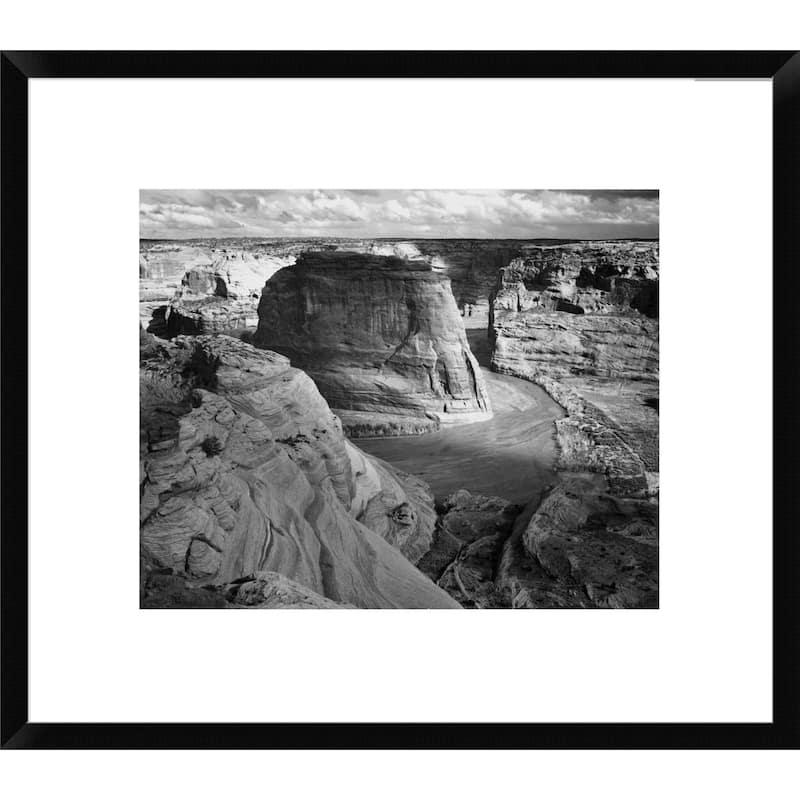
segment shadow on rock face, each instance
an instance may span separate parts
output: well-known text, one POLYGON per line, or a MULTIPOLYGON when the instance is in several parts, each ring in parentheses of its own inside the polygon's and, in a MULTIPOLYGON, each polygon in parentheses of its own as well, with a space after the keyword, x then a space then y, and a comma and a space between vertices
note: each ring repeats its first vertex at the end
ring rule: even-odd
POLYGON ((659 398, 655 397, 651 397, 644 400, 644 404, 654 409, 657 413, 659 410, 659 398))

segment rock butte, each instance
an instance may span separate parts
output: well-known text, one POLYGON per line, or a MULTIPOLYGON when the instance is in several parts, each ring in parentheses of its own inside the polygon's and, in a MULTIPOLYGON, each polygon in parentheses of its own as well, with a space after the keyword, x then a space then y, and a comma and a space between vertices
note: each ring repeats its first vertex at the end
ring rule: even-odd
POLYGON ((281 269, 264 286, 258 311, 259 325, 253 343, 285 354, 311 376, 351 436, 398 435, 436 430, 441 425, 486 419, 492 412, 478 363, 470 350, 465 331, 446 276, 426 263, 398 257, 344 252, 312 252, 303 254, 293 266, 281 269))

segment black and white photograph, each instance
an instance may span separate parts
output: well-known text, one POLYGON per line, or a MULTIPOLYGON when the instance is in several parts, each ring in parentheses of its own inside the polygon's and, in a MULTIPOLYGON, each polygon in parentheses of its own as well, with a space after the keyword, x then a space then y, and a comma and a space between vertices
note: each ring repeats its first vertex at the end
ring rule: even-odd
MULTIPOLYGON (((93 30, 72 6, 33 18, 36 29, 79 19, 82 40, 0 51, 2 110, 2 714, 1 749, 20 750, 8 796, 105 795, 122 774, 127 794, 218 796, 247 783, 287 796, 457 794, 460 800, 538 790, 587 796, 718 794, 786 797, 795 783, 766 762, 742 780, 743 752, 796 748, 800 742, 797 496, 798 319, 800 52, 743 48, 715 13, 710 37, 693 7, 684 50, 664 14, 625 42, 607 8, 537 8, 517 22, 499 6, 475 8, 479 33, 502 27, 504 40, 461 41, 470 9, 411 11, 360 9, 375 34, 345 21, 343 6, 212 9, 214 33, 231 26, 242 39, 201 40, 197 5, 180 12, 174 37, 164 3, 93 30), (692 750, 682 764, 641 761, 657 750, 692 750), (108 757, 130 749, 135 768, 108 757)), ((796 29, 760 8, 746 15, 746 28, 796 29)))
POLYGON ((140 431, 140 607, 147 609, 655 609, 659 607, 659 190, 653 189, 287 190, 141 189, 139 201, 140 431))

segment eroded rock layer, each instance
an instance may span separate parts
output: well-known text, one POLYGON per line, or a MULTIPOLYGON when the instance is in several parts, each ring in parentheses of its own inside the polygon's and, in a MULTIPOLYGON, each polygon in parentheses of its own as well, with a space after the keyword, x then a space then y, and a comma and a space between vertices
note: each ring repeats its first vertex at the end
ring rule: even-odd
POLYGON ((313 377, 319 388, 352 436, 406 434, 435 430, 441 423, 469 421, 488 417, 490 405, 477 361, 471 352, 448 279, 425 262, 387 256, 341 252, 314 252, 302 254, 295 265, 279 271, 266 283, 261 298, 255 344, 284 354, 313 377))
POLYGON ((211 591, 198 599, 213 604, 255 605, 273 602, 282 594, 296 598, 289 605, 315 603, 314 595, 335 603, 364 607, 457 607, 457 603, 411 565, 430 548, 435 518, 430 492, 421 481, 396 473, 391 467, 362 453, 344 438, 339 422, 306 374, 292 367, 285 357, 225 336, 177 337, 170 343, 143 336, 141 359, 141 461, 140 466, 141 550, 153 598, 160 596, 152 581, 175 579, 174 593, 211 591), (273 591, 258 577, 260 573, 278 573, 311 593, 307 599, 298 598, 292 586, 273 591), (257 586, 231 590, 251 575, 257 586))
POLYGON ((275 271, 293 262, 295 257, 293 248, 236 247, 211 240, 197 243, 142 243, 140 250, 140 319, 150 332, 163 338, 170 338, 182 334, 193 335, 221 333, 238 335, 255 329, 257 325, 257 306, 263 284, 275 271))
POLYGON ((535 372, 553 377, 588 375, 617 379, 658 380, 658 278, 657 245, 636 242, 609 244, 603 247, 580 245, 541 248, 513 261, 499 272, 490 315, 490 333, 494 344, 493 369, 512 374, 535 372))
POLYGON ((504 546, 494 581, 506 591, 513 607, 653 608, 658 606, 658 284, 657 245, 619 242, 614 248, 557 247, 514 261, 500 272, 492 306, 490 334, 494 344, 492 368, 538 383, 567 411, 556 423, 559 480, 553 489, 519 516, 504 546))
MULTIPOLYGON (((191 270, 202 270, 225 280, 228 269, 240 299, 245 297, 237 290, 245 286, 259 292, 265 281, 277 268, 291 264, 302 252, 317 251, 324 252, 345 251, 397 257, 427 262, 440 270, 450 279, 457 306, 466 328, 487 328, 490 300, 499 269, 520 258, 552 258, 554 254, 578 262, 603 276, 603 272, 636 258, 643 265, 657 266, 659 243, 651 241, 609 241, 577 242, 568 240, 424 239, 317 238, 300 239, 198 239, 179 242, 173 241, 143 240, 140 244, 140 300, 145 301, 169 301, 184 275, 191 270)), ((615 281, 617 293, 627 291, 620 281, 615 281)))

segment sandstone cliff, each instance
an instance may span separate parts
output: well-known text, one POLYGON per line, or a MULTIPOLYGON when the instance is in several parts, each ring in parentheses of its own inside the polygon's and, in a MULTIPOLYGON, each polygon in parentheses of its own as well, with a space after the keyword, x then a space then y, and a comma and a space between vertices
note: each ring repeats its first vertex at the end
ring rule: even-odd
POLYGON ((237 335, 247 331, 254 331, 258 322, 257 308, 261 290, 266 280, 279 269, 294 261, 294 254, 276 246, 267 250, 256 245, 249 247, 219 246, 214 240, 202 243, 152 243, 140 250, 140 317, 149 331, 166 339, 182 334, 192 335, 222 333, 237 335))
POLYGON ((303 254, 294 266, 278 271, 265 285, 259 307, 259 322, 254 344, 282 353, 310 374, 351 435, 389 435, 433 431, 442 423, 468 421, 487 417, 491 410, 479 367, 470 350, 462 321, 446 277, 423 261, 345 252, 313 252, 303 254))
POLYGON ((245 331, 255 331, 258 323, 257 309, 262 286, 276 272, 292 259, 276 257, 264 257, 243 251, 235 251, 216 256, 212 265, 190 269, 184 274, 179 287, 165 312, 166 334, 168 338, 181 334, 205 334, 218 333, 239 334, 245 331))
POLYGON ((490 335, 494 343, 493 368, 512 374, 534 371, 553 377, 573 375, 593 375, 617 379, 658 379, 658 275, 657 248, 651 243, 616 243, 603 246, 573 245, 541 248, 513 261, 499 272, 490 315, 490 335))
POLYGON ((458 607, 456 603, 411 564, 430 548, 435 518, 430 493, 421 481, 396 473, 391 467, 362 453, 344 438, 339 422, 308 377, 279 354, 254 348, 228 336, 178 337, 170 343, 143 336, 141 360, 141 462, 140 467, 141 549, 151 597, 144 605, 158 604, 158 581, 172 580, 194 593, 207 591, 211 606, 275 604, 282 592, 296 598, 289 605, 319 602, 314 597, 358 607, 458 607), (258 577, 260 573, 278 573, 309 592, 309 598, 298 598, 295 585, 272 590, 273 581, 258 577), (246 578, 257 585, 234 590, 246 578))
POLYGON ((467 328, 486 328, 489 320, 490 299, 495 287, 499 270, 519 260, 536 266, 539 275, 549 274, 553 284, 560 279, 568 284, 578 282, 587 288, 585 303, 594 306, 589 297, 592 289, 602 290, 610 298, 629 303, 631 299, 647 314, 657 302, 658 258, 658 241, 601 241, 581 242, 558 240, 432 239, 428 240, 342 242, 340 247, 361 252, 370 252, 426 260, 450 278, 455 298, 467 328))
POLYGON ((486 328, 488 323, 490 296, 495 286, 498 271, 516 259, 548 260, 561 259, 587 268, 592 277, 598 276, 599 288, 619 295, 635 291, 635 281, 626 285, 623 273, 634 263, 642 270, 640 278, 658 267, 658 243, 649 241, 609 242, 568 242, 556 240, 493 240, 445 239, 405 240, 332 238, 216 240, 212 238, 180 242, 143 240, 140 244, 140 291, 142 300, 168 300, 177 286, 187 272, 194 269, 205 270, 222 278, 224 266, 245 275, 234 279, 259 293, 267 276, 269 265, 287 266, 303 252, 314 251, 326 252, 345 251, 387 256, 391 255, 430 263, 450 279, 457 306, 467 328, 486 328))
POLYGON ((568 413, 556 422, 559 480, 555 487, 518 517, 503 549, 495 579, 516 607, 652 608, 658 605, 658 283, 657 244, 617 243, 601 247, 580 245, 552 248, 515 260, 500 272, 492 302, 490 335, 494 345, 492 368, 539 383, 568 413))

